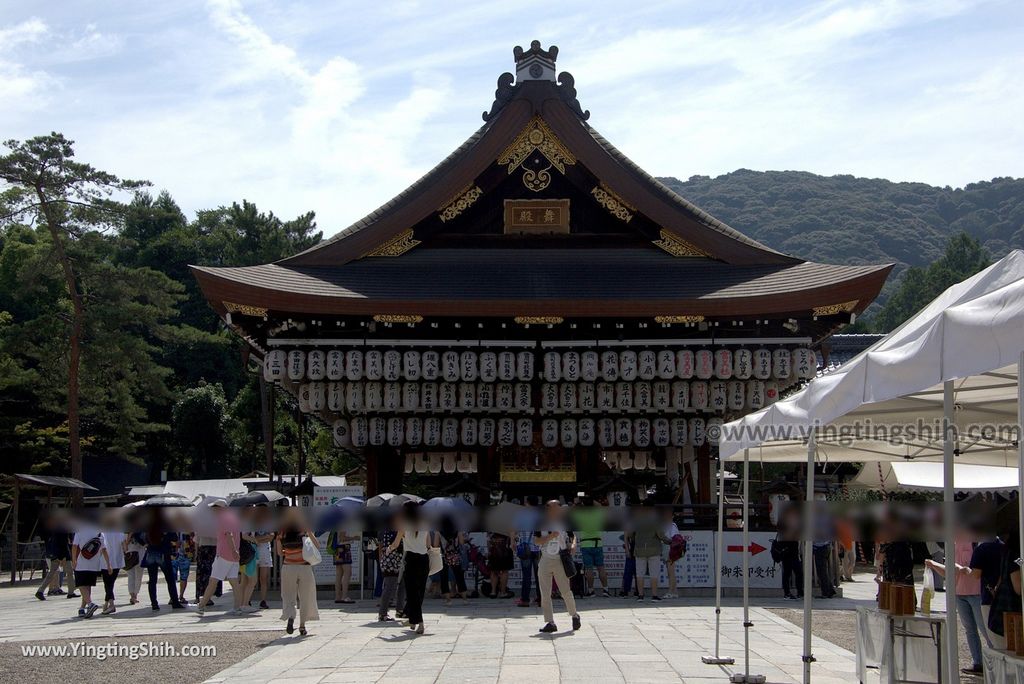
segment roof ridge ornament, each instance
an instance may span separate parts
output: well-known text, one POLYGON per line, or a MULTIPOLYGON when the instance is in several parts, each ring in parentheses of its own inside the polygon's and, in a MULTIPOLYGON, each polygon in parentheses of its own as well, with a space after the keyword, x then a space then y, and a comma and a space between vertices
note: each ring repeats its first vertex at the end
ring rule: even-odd
POLYGON ((546 81, 555 86, 560 99, 585 121, 589 118, 591 112, 583 110, 577 98, 574 76, 564 71, 556 76, 555 65, 559 47, 553 45, 546 50, 542 49, 540 41, 534 40, 527 51, 517 45, 513 50, 516 66, 515 75, 509 72, 502 73, 498 78, 494 101, 489 111, 482 113, 483 121, 491 121, 500 110, 512 100, 519 86, 528 81, 546 81))
POLYGON ((555 82, 555 63, 558 53, 558 47, 553 45, 547 50, 541 49, 541 43, 537 40, 532 40, 529 50, 524 51, 522 47, 516 46, 513 50, 516 66, 516 79, 518 83, 531 80, 544 80, 555 82))

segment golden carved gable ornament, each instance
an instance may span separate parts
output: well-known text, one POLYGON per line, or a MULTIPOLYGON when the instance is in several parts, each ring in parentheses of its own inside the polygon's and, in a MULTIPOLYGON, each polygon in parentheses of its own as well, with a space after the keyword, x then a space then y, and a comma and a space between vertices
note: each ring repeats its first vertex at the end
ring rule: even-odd
POLYGON ((660 239, 653 241, 653 244, 659 247, 673 256, 678 257, 707 257, 709 255, 692 244, 685 240, 664 229, 660 229, 660 239))
POLYGON ((413 238, 413 229, 408 229, 391 238, 373 250, 363 255, 366 257, 396 257, 401 255, 410 250, 421 242, 413 238))
POLYGON ((632 219, 636 209, 627 203, 618 195, 602 182, 597 186, 592 189, 591 193, 594 197, 596 201, 614 216, 619 219, 627 223, 632 219))
POLYGON ((465 211, 483 195, 483 191, 478 186, 471 184, 458 193, 456 196, 439 209, 439 217, 442 222, 446 222, 455 218, 465 211))
POLYGON ((576 158, 559 140, 540 116, 534 116, 519 135, 498 157, 497 164, 507 167, 507 171, 510 175, 518 168, 536 151, 545 157, 550 165, 543 169, 524 168, 523 183, 529 189, 537 193, 549 186, 551 180, 550 171, 552 167, 564 175, 565 167, 576 163, 576 158))
POLYGON ((816 307, 812 311, 813 316, 824 316, 852 312, 858 304, 859 300, 853 300, 846 302, 816 307))
POLYGON ((226 311, 230 313, 236 313, 247 316, 260 317, 266 316, 268 312, 267 308, 225 301, 224 300, 223 305, 226 311))

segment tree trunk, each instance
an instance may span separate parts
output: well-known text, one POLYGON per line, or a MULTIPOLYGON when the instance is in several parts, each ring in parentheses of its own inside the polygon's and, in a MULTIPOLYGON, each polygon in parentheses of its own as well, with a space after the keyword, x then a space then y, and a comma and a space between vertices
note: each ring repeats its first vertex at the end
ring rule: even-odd
MULTIPOLYGON (((78 288, 73 265, 64 247, 63 231, 51 205, 44 195, 42 188, 37 187, 36 192, 63 271, 69 296, 72 302, 73 314, 69 345, 68 386, 68 407, 67 411, 70 467, 72 478, 81 480, 83 475, 79 423, 79 393, 80 345, 84 327, 84 308, 78 288)), ((82 506, 83 489, 72 489, 72 503, 74 507, 82 506)))

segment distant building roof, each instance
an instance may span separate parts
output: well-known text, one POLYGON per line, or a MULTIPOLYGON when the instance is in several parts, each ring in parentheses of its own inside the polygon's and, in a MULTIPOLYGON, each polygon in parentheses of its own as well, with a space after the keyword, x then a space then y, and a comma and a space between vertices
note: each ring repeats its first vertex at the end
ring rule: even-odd
POLYGON ((65 488, 70 489, 81 489, 94 491, 98 491, 95 487, 73 478, 57 476, 22 474, 15 474, 14 477, 23 482, 49 487, 65 488))
POLYGON ((225 498, 233 494, 243 494, 249 491, 243 479, 228 478, 228 479, 188 480, 172 480, 167 482, 164 487, 162 493, 179 495, 192 499, 200 495, 225 498))
POLYGON ((857 333, 855 334, 839 334, 833 335, 825 340, 822 345, 823 349, 828 349, 828 354, 825 365, 818 372, 819 376, 827 374, 836 370, 843 364, 848 362, 886 336, 881 333, 857 333))

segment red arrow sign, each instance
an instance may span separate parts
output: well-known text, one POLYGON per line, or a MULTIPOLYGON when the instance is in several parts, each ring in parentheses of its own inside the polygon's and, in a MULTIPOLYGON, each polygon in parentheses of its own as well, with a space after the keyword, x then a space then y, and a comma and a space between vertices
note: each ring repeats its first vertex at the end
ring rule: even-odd
MULTIPOLYGON (((751 542, 749 549, 750 555, 756 555, 768 549, 755 542, 751 542)), ((726 547, 728 552, 743 552, 743 545, 731 545, 726 547)))

